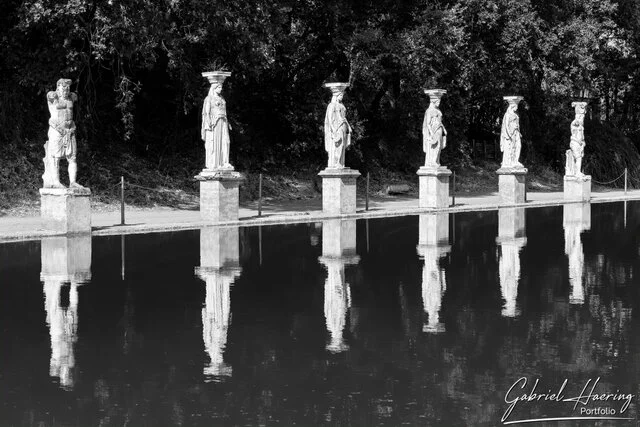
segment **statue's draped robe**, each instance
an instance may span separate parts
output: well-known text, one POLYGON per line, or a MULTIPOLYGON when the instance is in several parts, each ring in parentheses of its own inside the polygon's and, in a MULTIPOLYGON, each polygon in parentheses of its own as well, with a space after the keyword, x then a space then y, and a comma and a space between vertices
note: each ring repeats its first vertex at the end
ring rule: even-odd
POLYGON ((226 112, 226 102, 220 95, 210 94, 204 101, 202 115, 202 127, 203 139, 205 140, 206 162, 205 168, 210 169, 215 169, 229 166, 229 149, 230 145, 229 128, 226 112))
POLYGON ((328 106, 326 112, 324 124, 325 148, 328 154, 328 168, 342 168, 345 166, 344 162, 345 152, 346 148, 351 144, 351 128, 346 119, 346 109, 342 103, 333 100, 328 106))
POLYGON ((427 110, 426 110, 423 122, 423 150, 426 156, 425 161, 425 166, 439 166, 440 164, 439 159, 441 151, 446 147, 446 139, 445 130, 442 121, 442 114, 440 110, 431 104, 427 110))
POLYGON ((510 167, 518 165, 519 160, 519 153, 521 145, 521 136, 519 126, 519 116, 509 108, 503 118, 501 131, 500 148, 503 153, 503 157, 502 166, 510 167))

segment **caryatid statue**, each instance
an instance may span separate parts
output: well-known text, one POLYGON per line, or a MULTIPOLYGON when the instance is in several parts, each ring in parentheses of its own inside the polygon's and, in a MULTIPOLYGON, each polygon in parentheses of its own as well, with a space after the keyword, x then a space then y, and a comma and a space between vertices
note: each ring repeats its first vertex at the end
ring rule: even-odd
POLYGON ((43 188, 66 188, 60 181, 59 168, 60 158, 67 158, 69 179, 71 188, 84 188, 76 182, 77 169, 76 156, 77 152, 76 135, 76 128, 73 118, 73 106, 78 96, 70 91, 71 79, 58 79, 56 90, 47 93, 47 101, 50 114, 48 136, 48 140, 45 145, 43 184, 43 188))
POLYGON ((423 125, 422 129, 423 135, 423 150, 425 153, 425 167, 434 167, 436 168, 440 166, 440 156, 441 152, 446 146, 446 137, 447 133, 442 121, 442 113, 439 108, 441 98, 446 92, 446 90, 438 89, 432 90, 425 90, 425 92, 430 98, 430 104, 424 115, 423 125))
POLYGON ((572 105, 575 110, 575 117, 571 124, 570 149, 566 151, 566 156, 565 175, 568 176, 582 177, 586 176, 582 173, 582 161, 584 154, 585 143, 584 134, 584 121, 586 110, 587 102, 573 102, 572 105))
POLYGON ((523 166, 519 161, 521 149, 521 137, 519 119, 517 112, 518 104, 524 97, 519 96, 505 96, 504 98, 509 104, 506 112, 503 117, 500 141, 500 148, 503 154, 502 165, 503 168, 523 168, 523 166))
POLYGON ((351 143, 351 136, 352 130, 346 118, 346 109, 342 102, 345 89, 350 85, 347 83, 328 83, 324 86, 331 90, 332 94, 332 99, 327 108, 324 123, 324 131, 325 149, 328 154, 328 168, 335 169, 340 169, 345 167, 345 153, 346 149, 351 143))
POLYGON ((225 79, 232 74, 228 72, 215 71, 202 73, 203 77, 207 78, 211 84, 208 95, 203 102, 202 118, 201 137, 205 144, 206 159, 205 168, 209 170, 223 169, 224 170, 234 170, 233 166, 229 163, 230 141, 229 132, 231 128, 227 118, 226 103, 224 99, 221 95, 222 87, 225 79))

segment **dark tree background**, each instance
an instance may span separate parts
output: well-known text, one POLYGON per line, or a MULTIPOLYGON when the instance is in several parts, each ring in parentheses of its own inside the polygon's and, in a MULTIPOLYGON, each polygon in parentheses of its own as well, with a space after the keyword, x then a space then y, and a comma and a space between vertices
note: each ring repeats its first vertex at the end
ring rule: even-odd
POLYGON ((591 96, 593 111, 587 123, 587 170, 600 180, 612 179, 628 166, 634 179, 639 178, 640 110, 640 4, 635 0, 386 0, 379 1, 257 0, 249 2, 237 0, 3 0, 0 4, 0 129, 2 164, 0 180, 6 191, 21 188, 40 170, 48 116, 45 95, 60 77, 72 78, 80 98, 77 109, 81 157, 82 172, 91 184, 146 168, 168 176, 191 176, 202 166, 204 155, 199 135, 201 104, 208 90, 200 72, 223 68, 233 72, 224 89, 232 125, 232 162, 240 171, 267 172, 319 169, 326 161, 322 141, 323 115, 331 95, 321 85, 328 81, 350 81, 351 87, 344 98, 357 142, 348 154, 348 164, 363 171, 382 169, 414 172, 421 162, 421 122, 428 100, 421 90, 437 87, 449 90, 442 103, 451 146, 443 153, 444 163, 461 169, 470 163, 471 140, 495 142, 505 107, 502 95, 522 94, 526 101, 521 110, 525 163, 562 169, 573 111, 570 105, 573 96, 591 96))

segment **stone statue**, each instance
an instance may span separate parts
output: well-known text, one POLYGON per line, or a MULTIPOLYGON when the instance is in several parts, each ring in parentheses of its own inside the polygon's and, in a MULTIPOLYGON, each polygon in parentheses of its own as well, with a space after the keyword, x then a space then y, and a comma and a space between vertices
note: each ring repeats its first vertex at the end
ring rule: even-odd
POLYGON ((208 95, 204 101, 202 113, 202 120, 201 137, 205 143, 206 159, 206 169, 212 170, 217 169, 234 170, 233 166, 229 162, 230 141, 229 132, 231 128, 227 118, 226 107, 226 103, 224 99, 221 95, 223 80, 212 82, 208 95))
POLYGON ((571 124, 571 128, 570 149, 566 151, 565 177, 566 176, 584 177, 585 176, 582 172, 582 161, 584 154, 585 143, 584 134, 584 119, 586 111, 586 102, 573 102, 572 105, 575 109, 575 117, 571 124))
POLYGON ((45 144, 45 149, 43 183, 43 188, 67 188, 60 182, 59 163, 61 158, 67 158, 69 179, 71 188, 85 188, 76 182, 77 167, 76 158, 76 128, 73 119, 73 103, 78 100, 75 93, 70 92, 71 79, 58 79, 56 91, 47 92, 47 99, 50 116, 49 123, 48 140, 45 144))
POLYGON ((501 167, 519 169, 524 168, 519 160, 521 149, 521 136, 519 122, 519 117, 517 113, 518 103, 524 98, 517 96, 508 96, 503 98, 510 103, 503 118, 501 130, 500 146, 503 156, 501 167))
POLYGON ((345 167, 345 153, 346 149, 351 143, 351 136, 352 130, 346 118, 346 109, 342 102, 344 91, 349 84, 344 83, 332 83, 324 85, 332 91, 332 99, 327 108, 325 117, 324 126, 325 149, 328 154, 328 168, 340 169, 345 167))
POLYGON ((439 108, 441 97, 447 91, 435 89, 437 90, 425 90, 425 93, 430 96, 430 104, 424 115, 423 125, 422 129, 423 135, 423 150, 425 153, 425 167, 434 167, 436 168, 440 166, 440 156, 441 152, 446 146, 446 137, 447 133, 442 121, 442 113, 439 108))

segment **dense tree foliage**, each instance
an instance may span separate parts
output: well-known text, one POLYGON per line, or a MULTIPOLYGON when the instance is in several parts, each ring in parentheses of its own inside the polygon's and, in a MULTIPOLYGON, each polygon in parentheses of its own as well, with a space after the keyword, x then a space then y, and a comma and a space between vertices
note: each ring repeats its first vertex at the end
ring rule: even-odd
POLYGON ((592 120, 587 124, 587 170, 602 179, 616 174, 624 165, 639 166, 640 120, 640 4, 634 0, 387 0, 379 1, 257 0, 253 1, 167 0, 4 0, 0 5, 1 45, 0 66, 0 134, 6 147, 41 146, 46 134, 46 105, 44 95, 61 75, 75 80, 79 94, 78 121, 83 147, 92 153, 127 151, 149 158, 188 158, 202 164, 199 115, 207 84, 200 72, 224 67, 234 73, 224 86, 233 130, 232 160, 241 170, 271 170, 277 167, 319 167, 325 160, 322 143, 322 117, 330 96, 321 83, 345 79, 352 85, 345 99, 357 143, 348 155, 350 164, 363 170, 378 167, 413 170, 421 163, 421 118, 427 103, 423 87, 439 87, 449 90, 442 105, 451 145, 443 154, 445 163, 459 167, 469 161, 470 140, 495 142, 504 108, 503 95, 520 93, 527 100, 521 113, 527 164, 550 164, 561 170, 568 141, 572 97, 588 95, 593 98, 592 120), (606 152, 614 156, 603 170, 599 164, 606 152))

